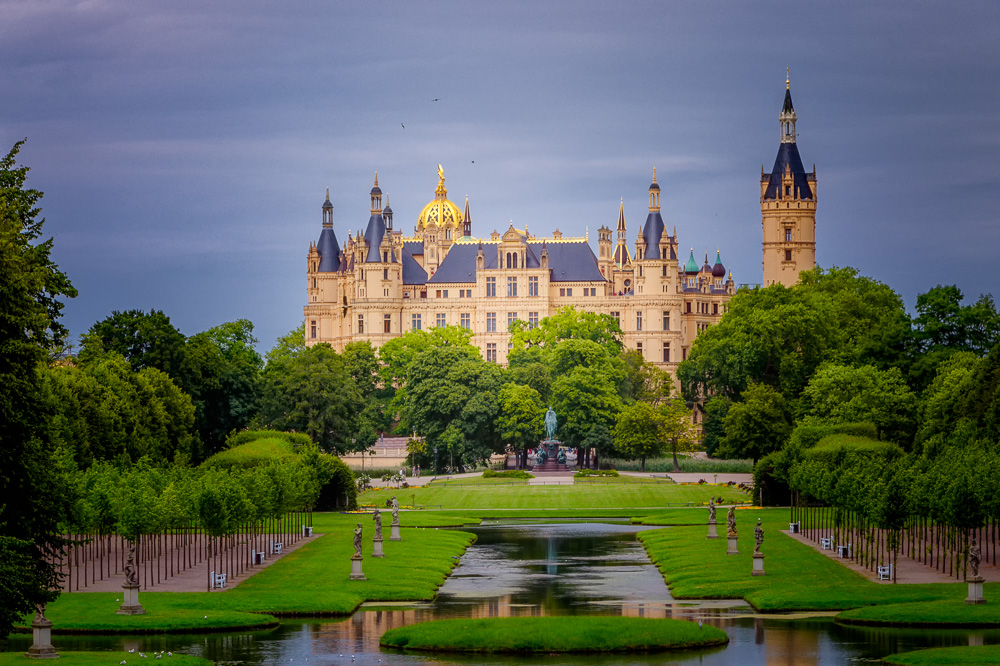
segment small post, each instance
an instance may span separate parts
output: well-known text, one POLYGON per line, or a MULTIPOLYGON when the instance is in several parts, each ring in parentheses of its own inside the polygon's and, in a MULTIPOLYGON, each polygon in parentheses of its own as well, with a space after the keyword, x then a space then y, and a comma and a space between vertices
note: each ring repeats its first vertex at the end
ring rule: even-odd
POLYGON ((52 623, 44 616, 45 604, 38 604, 36 607, 36 613, 31 624, 33 639, 33 643, 25 654, 25 657, 35 659, 49 659, 58 658, 59 655, 51 643, 51 631, 52 623))

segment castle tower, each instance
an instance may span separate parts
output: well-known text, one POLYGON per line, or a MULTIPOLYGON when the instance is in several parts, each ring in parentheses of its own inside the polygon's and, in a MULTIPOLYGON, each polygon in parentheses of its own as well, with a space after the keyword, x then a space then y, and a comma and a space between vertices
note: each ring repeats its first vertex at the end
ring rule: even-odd
POLYGON ((778 284, 790 286, 798 282, 800 272, 815 268, 815 220, 817 199, 815 166, 811 174, 805 172, 796 144, 796 115, 792 102, 788 77, 786 71, 786 91, 783 106, 779 116, 780 137, 779 150, 771 173, 767 174, 761 169, 761 192, 763 275, 763 286, 778 284))
POLYGON ((620 202, 620 208, 617 225, 617 242, 613 256, 613 261, 618 269, 624 269, 630 267, 631 263, 631 257, 627 245, 627 231, 624 217, 623 202, 623 197, 620 202))

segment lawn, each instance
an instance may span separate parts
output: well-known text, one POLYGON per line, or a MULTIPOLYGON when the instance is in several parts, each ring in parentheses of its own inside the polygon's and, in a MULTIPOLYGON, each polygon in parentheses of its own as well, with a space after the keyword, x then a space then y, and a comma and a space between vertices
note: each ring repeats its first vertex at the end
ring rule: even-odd
MULTIPOLYGON (((57 649, 60 658, 56 661, 48 662, 25 658, 22 652, 8 652, 0 653, 0 666, 29 666, 41 663, 53 663, 62 666, 116 666, 122 663, 137 666, 141 663, 148 663, 152 658, 143 659, 137 653, 115 652, 64 652, 57 649)), ((169 657, 165 655, 159 660, 166 666, 212 666, 213 662, 209 660, 189 655, 175 654, 169 657)))
POLYGON ((883 658, 882 663, 909 666, 939 666, 975 664, 1000 664, 1000 645, 991 645, 989 646, 967 646, 926 649, 890 655, 883 658))
MULTIPOLYGON (((385 559, 365 557, 363 565, 367 581, 349 581, 353 525, 360 521, 365 529, 364 552, 370 554, 373 529, 370 514, 319 514, 315 518, 316 531, 325 535, 287 555, 234 588, 223 592, 206 593, 142 592, 139 600, 149 611, 143 616, 117 616, 116 593, 66 593, 47 607, 47 617, 54 622, 54 631, 111 631, 115 633, 138 632, 198 631, 247 626, 248 620, 270 625, 274 620, 258 613, 282 616, 313 615, 348 615, 364 601, 431 600, 474 537, 469 532, 413 527, 402 529, 402 542, 384 541, 385 559)), ((427 522, 457 522, 456 517, 426 516, 427 522)), ((384 521, 385 536, 389 534, 389 518, 384 521)))
MULTIPOLYGON (((740 509, 737 513, 739 555, 726 555, 727 546, 725 512, 719 511, 718 540, 708 540, 705 524, 691 527, 681 526, 643 532, 639 536, 651 559, 661 571, 675 598, 743 598, 760 611, 810 610, 844 610, 867 605, 924 601, 962 600, 967 592, 965 584, 881 585, 871 582, 833 560, 779 532, 788 526, 788 509, 740 509), (762 551, 765 555, 765 576, 752 577, 753 527, 758 517, 762 517, 765 536, 762 551)), ((671 515, 665 514, 662 519, 669 521, 671 515)))
POLYGON ((749 501, 749 495, 733 487, 726 485, 654 483, 650 480, 632 477, 632 481, 622 482, 618 479, 595 479, 593 483, 579 483, 572 485, 510 485, 485 483, 449 484, 432 483, 427 486, 399 490, 383 489, 368 491, 359 496, 359 503, 383 506, 386 500, 395 495, 402 505, 415 501, 417 505, 445 509, 469 510, 494 509, 570 509, 591 508, 596 509, 634 507, 631 515, 642 515, 644 509, 662 507, 707 504, 709 496, 721 496, 728 502, 749 501))
POLYGON ((1000 627, 1000 606, 995 601, 1000 591, 1000 584, 991 583, 984 585, 986 595, 993 597, 992 603, 981 605, 969 605, 960 599, 922 603, 904 603, 856 608, 839 614, 835 620, 848 624, 866 624, 935 627, 953 626, 957 625, 968 626, 1000 627))
POLYGON ((380 638, 380 646, 438 652, 512 653, 621 652, 639 652, 725 645, 729 640, 725 632, 713 626, 700 627, 693 622, 681 620, 621 617, 557 617, 515 617, 445 620, 420 623, 389 630, 380 638))

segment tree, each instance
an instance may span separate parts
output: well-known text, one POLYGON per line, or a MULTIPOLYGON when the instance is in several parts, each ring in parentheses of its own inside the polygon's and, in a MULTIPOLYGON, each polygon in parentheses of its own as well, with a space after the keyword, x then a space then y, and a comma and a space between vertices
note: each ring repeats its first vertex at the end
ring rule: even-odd
POLYGON ((660 419, 660 434, 672 455, 673 467, 674 472, 680 472, 677 456, 677 452, 694 451, 696 444, 692 424, 692 411, 686 405, 683 399, 679 397, 664 401, 657 409, 660 419))
POLYGON ((242 319, 208 329, 189 338, 184 346, 180 383, 193 401, 196 412, 196 427, 208 454, 221 450, 226 438, 232 431, 245 427, 256 412, 258 390, 263 361, 255 349, 258 340, 253 336, 253 325, 249 320, 242 319))
POLYGON ((619 414, 612 433, 617 449, 627 456, 641 459, 641 471, 645 472, 645 462, 647 457, 652 457, 661 454, 665 446, 665 442, 662 436, 662 414, 648 403, 637 402, 623 408, 619 414))
POLYGON ((716 453, 721 458, 752 458, 755 464, 761 456, 780 449, 791 433, 791 416, 784 396, 774 388, 763 384, 753 383, 744 391, 741 402, 734 403, 730 408, 724 420, 725 435, 716 453))
POLYGON ((175 378, 180 378, 184 356, 185 336, 172 325, 168 316, 161 311, 151 309, 149 314, 137 309, 123 312, 115 311, 108 317, 94 324, 83 338, 83 346, 78 357, 83 362, 88 362, 94 355, 101 356, 105 352, 114 352, 123 356, 136 371, 149 367, 156 368, 175 378))
POLYGON ((730 399, 720 396, 715 396, 707 401, 704 408, 703 435, 702 443, 706 454, 711 457, 715 456, 716 451, 725 435, 724 422, 726 416, 732 403, 730 399))
POLYGON ((868 422, 875 424, 880 438, 908 447, 912 442, 916 424, 916 399, 897 368, 879 370, 870 365, 855 367, 832 364, 824 365, 818 369, 803 392, 804 422, 816 424, 826 423, 830 424, 868 422))
POLYGON ((512 348, 508 355, 511 365, 519 363, 519 356, 532 347, 550 348, 562 340, 578 339, 594 342, 605 348, 609 355, 616 356, 622 351, 622 332, 617 320, 609 315, 579 311, 571 306, 564 306, 553 315, 544 318, 534 327, 522 320, 516 320, 511 327, 511 342, 512 348))
POLYGON ((256 421, 260 425, 274 429, 304 432, 326 452, 338 452, 352 450, 351 437, 357 430, 357 416, 361 402, 361 397, 353 380, 348 373, 342 358, 327 344, 317 344, 292 355, 279 355, 267 365, 263 373, 260 406, 256 421))
POLYGON ((544 430, 543 422, 545 407, 538 391, 529 386, 510 383, 501 388, 499 396, 500 411, 497 424, 500 435, 504 442, 510 445, 515 452, 518 462, 518 468, 523 470, 527 461, 527 449, 535 445, 541 440, 544 430))
POLYGON ((579 447, 594 427, 602 425, 610 429, 615 423, 622 406, 617 388, 609 377, 599 369, 588 367, 575 367, 570 372, 557 378, 552 385, 552 405, 558 419, 558 437, 569 446, 579 447))
POLYGON ((24 142, 18 142, 0 162, 0 304, 0 428, 0 569, 0 637, 6 637, 15 622, 34 609, 36 604, 50 602, 58 595, 59 575, 51 562, 59 557, 63 544, 58 523, 73 501, 74 489, 66 479, 60 456, 39 436, 39 366, 65 341, 66 329, 59 323, 64 297, 72 298, 78 294, 67 277, 50 258, 52 239, 41 240, 44 219, 39 218, 41 191, 24 188, 29 168, 16 165, 16 157, 24 142))

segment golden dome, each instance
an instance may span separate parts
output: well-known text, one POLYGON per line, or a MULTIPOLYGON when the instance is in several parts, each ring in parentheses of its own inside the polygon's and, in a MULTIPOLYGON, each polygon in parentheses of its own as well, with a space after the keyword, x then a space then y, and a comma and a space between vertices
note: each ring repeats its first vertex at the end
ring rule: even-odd
POLYGON ((447 199, 447 191, 444 186, 444 178, 442 166, 438 165, 439 182, 435 192, 435 198, 424 207, 418 218, 417 229, 422 230, 433 224, 437 227, 442 228, 448 227, 458 229, 464 219, 461 211, 454 203, 447 199))

